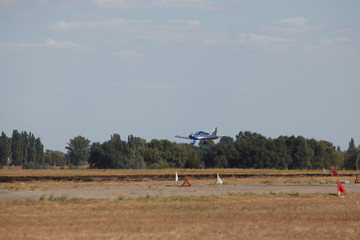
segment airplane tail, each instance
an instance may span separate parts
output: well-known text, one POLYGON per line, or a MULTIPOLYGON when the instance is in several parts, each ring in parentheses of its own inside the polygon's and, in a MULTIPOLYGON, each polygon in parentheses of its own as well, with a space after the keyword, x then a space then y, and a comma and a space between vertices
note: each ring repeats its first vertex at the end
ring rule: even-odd
POLYGON ((215 135, 216 137, 217 133, 217 128, 215 128, 211 134, 211 135, 215 135))

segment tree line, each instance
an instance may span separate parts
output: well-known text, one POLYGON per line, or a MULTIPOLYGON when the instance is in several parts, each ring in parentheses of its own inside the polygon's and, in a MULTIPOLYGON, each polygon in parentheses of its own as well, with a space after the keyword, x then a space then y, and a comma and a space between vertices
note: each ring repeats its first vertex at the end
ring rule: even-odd
POLYGON ((11 138, 7 137, 3 131, 0 138, 0 159, 1 165, 11 164, 16 166, 21 165, 25 168, 34 168, 44 164, 44 154, 43 145, 40 140, 40 138, 35 138, 34 134, 24 131, 20 133, 16 130, 14 130, 11 138))
POLYGON ((260 134, 247 131, 238 133, 235 139, 228 137, 224 137, 216 144, 212 141, 201 141, 197 147, 189 144, 180 144, 166 140, 160 140, 154 139, 148 142, 144 139, 130 135, 126 141, 122 140, 119 134, 112 135, 109 140, 102 143, 97 142, 90 144, 90 140, 80 136, 74 138, 72 143, 68 148, 68 155, 74 157, 69 159, 73 163, 88 163, 90 168, 195 168, 262 168, 285 169, 315 169, 330 168, 330 166, 338 166, 339 168, 356 169, 356 163, 360 154, 360 145, 357 149, 353 139, 350 140, 348 150, 344 152, 339 147, 335 147, 331 142, 325 141, 318 141, 314 139, 307 139, 301 136, 281 136, 274 139, 265 137, 260 134), (83 147, 76 149, 75 145, 83 147))
POLYGON ((8 138, 4 132, 1 133, 0 140, 0 167, 8 165, 11 166, 21 166, 25 169, 44 168, 55 165, 60 166, 64 166, 66 162, 65 154, 64 154, 59 151, 55 151, 47 150, 44 153, 44 147, 40 139, 35 137, 33 133, 24 131, 20 132, 17 130, 13 130, 12 136, 8 138))
POLYGON ((256 168, 289 169, 327 169, 331 166, 336 166, 340 168, 355 169, 359 163, 360 147, 356 147, 353 139, 350 140, 348 149, 342 152, 340 147, 336 147, 330 142, 321 140, 307 139, 301 136, 281 136, 277 138, 268 138, 257 133, 247 131, 239 133, 236 138, 224 137, 217 143, 210 141, 202 141, 196 146, 189 144, 181 144, 165 140, 154 139, 148 142, 142 138, 129 135, 126 141, 122 140, 119 134, 112 134, 110 139, 102 143, 98 142, 92 142, 81 135, 69 140, 66 147, 67 153, 65 154, 59 151, 43 150, 43 146, 40 140, 31 133, 14 131, 11 138, 7 137, 3 131, 0 140, 0 166, 9 165, 21 166, 25 168, 46 168, 50 166, 77 166, 88 164, 90 168, 97 168, 101 169, 110 168, 152 169, 167 168, 256 168))

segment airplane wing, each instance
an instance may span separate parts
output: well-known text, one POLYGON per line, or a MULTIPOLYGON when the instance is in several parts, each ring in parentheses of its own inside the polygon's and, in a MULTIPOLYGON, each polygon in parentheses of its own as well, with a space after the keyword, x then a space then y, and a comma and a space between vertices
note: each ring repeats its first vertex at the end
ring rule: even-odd
POLYGON ((175 137, 180 138, 187 139, 191 139, 188 137, 176 135, 175 137))

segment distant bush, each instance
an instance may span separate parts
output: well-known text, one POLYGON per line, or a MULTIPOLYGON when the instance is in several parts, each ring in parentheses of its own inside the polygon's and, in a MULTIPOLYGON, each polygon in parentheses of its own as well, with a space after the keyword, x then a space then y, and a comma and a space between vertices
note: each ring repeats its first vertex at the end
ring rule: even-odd
POLYGON ((25 162, 27 163, 23 163, 21 167, 23 168, 21 169, 47 169, 50 167, 46 164, 40 164, 32 162, 25 162))
POLYGON ((69 169, 79 169, 79 166, 75 165, 71 165, 73 164, 69 165, 69 169))

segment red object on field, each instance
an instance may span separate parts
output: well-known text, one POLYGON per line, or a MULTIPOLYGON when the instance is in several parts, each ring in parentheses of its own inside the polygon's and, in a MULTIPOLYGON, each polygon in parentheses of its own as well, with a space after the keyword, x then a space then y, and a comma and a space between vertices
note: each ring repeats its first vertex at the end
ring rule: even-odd
POLYGON ((333 169, 331 169, 331 176, 338 176, 338 173, 333 169))
POLYGON ((343 174, 346 174, 346 172, 344 168, 343 169, 343 174))
POLYGON ((343 186, 340 182, 341 181, 337 180, 338 189, 338 193, 339 191, 344 193, 346 196, 346 192, 343 186))
POLYGON ((184 183, 180 186, 185 187, 183 186, 190 187, 192 186, 188 179, 186 178, 184 182, 184 183))
POLYGON ((355 183, 360 183, 360 175, 357 174, 356 176, 355 183))

